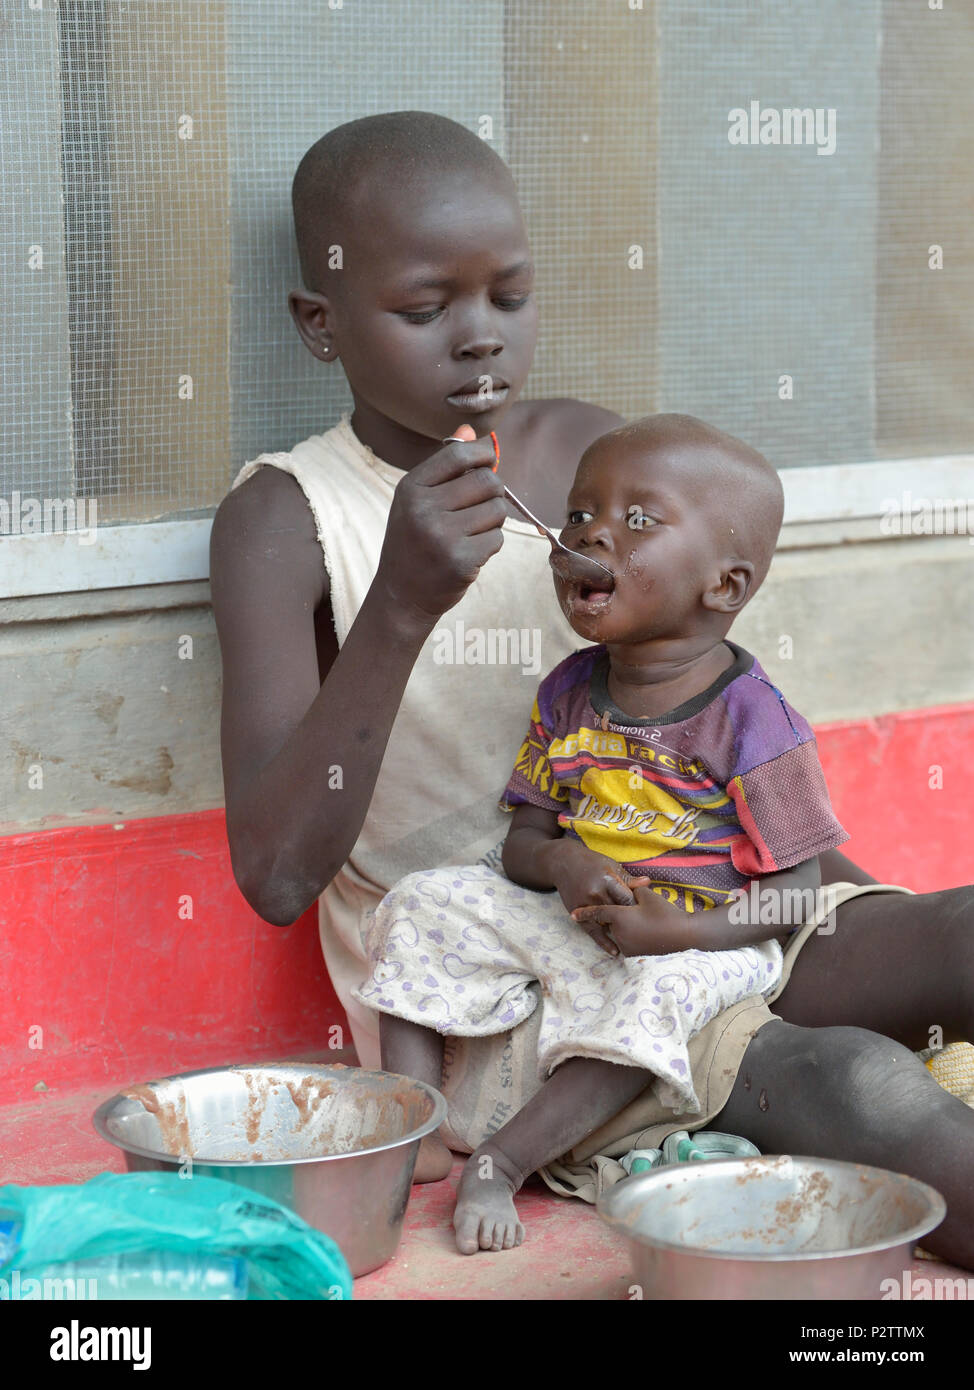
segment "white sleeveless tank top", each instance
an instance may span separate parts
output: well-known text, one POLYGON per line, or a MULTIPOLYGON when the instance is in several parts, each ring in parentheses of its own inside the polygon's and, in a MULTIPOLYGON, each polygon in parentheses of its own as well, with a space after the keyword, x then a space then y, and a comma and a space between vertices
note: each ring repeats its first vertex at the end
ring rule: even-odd
MULTIPOLYGON (((361 1066, 379 1067, 378 1017, 350 996, 367 974, 361 933, 366 913, 407 873, 440 865, 485 862, 500 870, 500 848, 510 820, 497 806, 528 727, 534 696, 541 679, 563 658, 583 645, 556 602, 548 558, 550 545, 528 522, 507 518, 502 551, 489 559, 459 604, 442 616, 417 658, 392 729, 366 820, 344 867, 319 897, 321 946, 332 982, 349 1018, 361 1066)), ((284 452, 266 453, 244 465, 231 486, 236 488, 263 465, 288 471, 300 485, 312 511, 329 578, 337 641, 342 646, 376 573, 394 489, 406 472, 384 462, 357 439, 345 414, 337 426, 284 452)))

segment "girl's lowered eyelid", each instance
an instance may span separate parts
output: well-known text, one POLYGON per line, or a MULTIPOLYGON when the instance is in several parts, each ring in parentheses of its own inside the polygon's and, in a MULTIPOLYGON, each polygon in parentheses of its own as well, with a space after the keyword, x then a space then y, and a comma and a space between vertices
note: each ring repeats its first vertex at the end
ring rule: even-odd
MULTIPOLYGON (((494 296, 494 302, 511 306, 519 306, 525 303, 530 299, 533 292, 529 290, 521 293, 515 292, 507 292, 494 296)), ((405 313, 425 313, 438 311, 448 307, 441 302, 435 305, 409 306, 399 308, 396 312, 405 313)))

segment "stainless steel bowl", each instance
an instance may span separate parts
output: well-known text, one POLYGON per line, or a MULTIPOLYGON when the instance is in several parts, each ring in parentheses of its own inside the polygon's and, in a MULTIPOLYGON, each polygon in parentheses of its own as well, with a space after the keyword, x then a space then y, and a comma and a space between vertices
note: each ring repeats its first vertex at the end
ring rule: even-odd
POLYGON ((124 1152, 129 1171, 186 1169, 240 1184, 280 1202, 336 1241, 355 1277, 378 1267, 392 1257, 398 1245, 420 1141, 446 1119, 446 1100, 432 1087, 397 1074, 333 1065, 283 1063, 205 1069, 130 1087, 98 1107, 93 1118, 97 1133, 124 1152))
POLYGON ((635 1281, 645 1299, 776 1299, 880 1299, 883 1279, 901 1280, 916 1241, 939 1225, 947 1211, 943 1197, 930 1186, 899 1173, 843 1162, 791 1156, 763 1157, 677 1164, 620 1181, 598 1200, 598 1214, 629 1240, 635 1281))

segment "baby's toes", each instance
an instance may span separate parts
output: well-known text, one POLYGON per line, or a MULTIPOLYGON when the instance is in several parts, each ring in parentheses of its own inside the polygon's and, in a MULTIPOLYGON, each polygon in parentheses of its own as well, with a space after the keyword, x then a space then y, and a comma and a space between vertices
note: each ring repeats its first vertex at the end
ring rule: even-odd
POLYGON ((479 1221, 461 1218, 455 1224, 457 1246, 461 1253, 472 1254, 476 1252, 479 1246, 479 1221))

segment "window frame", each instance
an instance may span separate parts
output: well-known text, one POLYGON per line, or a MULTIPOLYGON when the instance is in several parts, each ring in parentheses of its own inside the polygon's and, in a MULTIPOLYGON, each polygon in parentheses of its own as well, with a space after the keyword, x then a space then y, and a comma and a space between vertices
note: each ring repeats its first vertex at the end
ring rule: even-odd
MULTIPOLYGON (((175 521, 164 520, 96 528, 94 542, 82 545, 74 531, 3 537, 0 546, 0 599, 204 580, 209 579, 209 540, 212 518, 175 521)), ((840 523, 882 518, 886 501, 910 495, 914 499, 964 499, 974 513, 974 454, 779 469, 785 493, 785 519, 778 549, 808 543, 807 529, 801 530, 802 540, 789 538, 789 528, 817 527, 814 545, 839 545, 849 540, 840 523)), ((858 539, 898 539, 896 532, 877 527, 858 539)))

